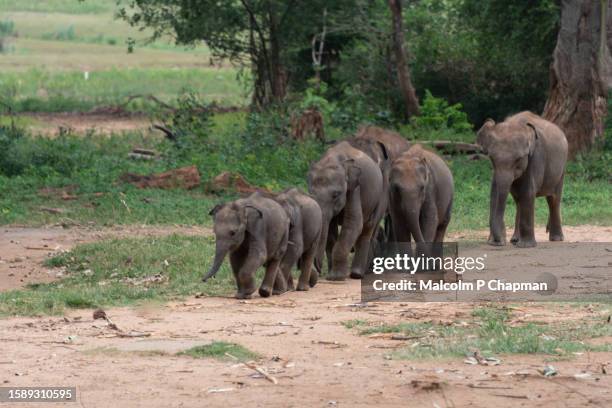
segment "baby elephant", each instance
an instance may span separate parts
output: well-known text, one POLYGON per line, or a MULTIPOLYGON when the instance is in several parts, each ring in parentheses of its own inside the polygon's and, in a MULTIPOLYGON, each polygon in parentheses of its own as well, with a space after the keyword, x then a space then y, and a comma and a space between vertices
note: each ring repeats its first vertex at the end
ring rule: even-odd
POLYGON ((564 241, 561 223, 561 201, 565 168, 568 154, 568 145, 566 137, 562 130, 554 124, 533 113, 526 111, 512 116, 497 124, 491 119, 487 120, 477 134, 477 142, 490 158, 494 172, 491 186, 490 205, 490 231, 489 244, 496 246, 506 245, 506 233, 504 221, 504 214, 508 193, 512 195, 517 207, 514 233, 510 241, 518 247, 536 247, 534 228, 535 197, 546 196, 549 208, 549 218, 547 226, 550 241, 564 241))
POLYGON ((205 282, 216 274, 229 251, 230 257, 230 262, 237 285, 237 298, 242 299, 250 298, 255 290, 255 273, 259 267, 266 266, 265 275, 258 293, 263 297, 270 296, 278 272, 279 266, 287 248, 289 229, 289 219, 281 205, 273 200, 255 193, 248 197, 214 207, 209 214, 214 216, 214 230, 216 238, 216 250, 214 264, 203 280, 205 282))
POLYGON ((293 290, 294 286, 291 270, 296 263, 301 272, 297 287, 297 291, 306 291, 317 284, 318 272, 312 268, 318 245, 322 224, 322 212, 317 202, 308 195, 295 188, 293 188, 278 195, 275 199, 285 210, 290 220, 289 240, 286 253, 281 262, 281 273, 276 277, 275 292, 282 293, 288 289, 293 290))
POLYGON ((425 149, 420 145, 414 145, 393 162, 390 176, 389 195, 389 203, 392 222, 392 230, 397 242, 409 242, 412 236, 416 242, 442 242, 451 217, 451 211, 454 188, 452 174, 445 162, 435 154, 425 149))

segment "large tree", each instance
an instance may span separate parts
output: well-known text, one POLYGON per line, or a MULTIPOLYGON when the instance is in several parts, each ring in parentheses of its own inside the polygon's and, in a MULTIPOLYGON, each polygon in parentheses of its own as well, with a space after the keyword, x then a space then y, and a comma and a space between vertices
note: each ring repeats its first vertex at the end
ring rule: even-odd
POLYGON ((257 105, 266 105, 279 102, 285 98, 290 75, 288 61, 293 50, 310 44, 313 34, 320 30, 320 23, 325 9, 331 10, 348 5, 348 0, 338 0, 331 2, 320 0, 234 0, 230 1, 203 0, 119 0, 124 3, 118 15, 134 26, 153 29, 153 39, 169 34, 180 44, 196 44, 204 41, 215 57, 226 59, 236 64, 250 69, 253 76, 253 102, 257 105))
POLYGON ((414 87, 411 80, 408 64, 408 59, 404 43, 403 17, 402 10, 402 0, 388 0, 389 7, 391 12, 392 42, 394 52, 397 75, 400 89, 404 102, 404 115, 406 119, 419 114, 419 104, 414 87))
POLYGON ((568 139, 571 157, 581 151, 589 149, 604 132, 604 119, 607 112, 607 102, 610 62, 608 35, 611 2, 610 0, 562 0, 561 27, 553 55, 554 59, 550 74, 550 93, 542 115, 555 123, 563 129, 568 139))

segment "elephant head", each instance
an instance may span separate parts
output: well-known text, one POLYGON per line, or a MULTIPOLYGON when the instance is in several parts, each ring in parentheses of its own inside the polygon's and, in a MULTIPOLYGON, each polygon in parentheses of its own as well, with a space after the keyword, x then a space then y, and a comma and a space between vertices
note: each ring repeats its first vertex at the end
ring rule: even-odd
POLYGON ((496 124, 492 119, 488 119, 477 133, 477 142, 489 157, 494 171, 491 189, 490 206, 490 226, 491 234, 488 242, 493 245, 502 245, 506 244, 505 233, 504 216, 506 201, 512 185, 515 181, 524 175, 528 167, 541 133, 532 123, 526 122, 519 123, 515 122, 509 123, 504 122, 496 124))
POLYGON ((346 205, 348 195, 354 193, 358 187, 361 170, 355 163, 354 159, 344 157, 341 155, 328 155, 311 166, 308 175, 308 191, 318 203, 321 208, 322 214, 322 228, 316 258, 316 263, 320 268, 325 250, 329 228, 332 219, 340 213, 346 205))
POLYGON ((391 175, 391 193, 394 197, 393 200, 401 203, 402 210, 406 217, 410 232, 416 242, 424 242, 420 222, 420 217, 421 209, 431 189, 431 174, 429 166, 425 157, 415 155, 403 158, 393 167, 391 175))
POLYGON ((238 200, 233 202, 215 206, 209 213, 214 219, 214 231, 216 239, 215 258, 212 266, 209 271, 202 279, 205 282, 216 275, 221 266, 226 255, 230 252, 237 250, 244 241, 247 233, 248 216, 262 217, 262 212, 254 206, 247 203, 242 200, 238 200))

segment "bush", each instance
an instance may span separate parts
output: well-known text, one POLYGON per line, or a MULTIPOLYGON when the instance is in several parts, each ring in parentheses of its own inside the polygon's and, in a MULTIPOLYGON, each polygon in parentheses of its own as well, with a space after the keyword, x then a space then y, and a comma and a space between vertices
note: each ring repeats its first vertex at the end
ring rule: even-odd
POLYGON ((452 105, 442 98, 437 98, 433 96, 429 90, 426 90, 425 97, 422 103, 420 116, 414 117, 412 122, 415 127, 424 128, 434 130, 443 130, 450 129, 459 132, 472 131, 472 126, 468 121, 467 115, 461 110, 463 106, 459 103, 452 105))

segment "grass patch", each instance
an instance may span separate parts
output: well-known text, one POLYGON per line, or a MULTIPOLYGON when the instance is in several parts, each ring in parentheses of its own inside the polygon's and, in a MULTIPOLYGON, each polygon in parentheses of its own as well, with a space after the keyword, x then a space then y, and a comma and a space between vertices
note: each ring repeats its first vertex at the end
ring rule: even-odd
POLYGON ((487 307, 475 309, 473 313, 474 321, 467 326, 452 325, 448 326, 435 325, 430 322, 402 323, 394 325, 375 325, 371 324, 355 326, 361 336, 377 333, 399 333, 418 338, 418 344, 401 349, 391 354, 392 358, 405 359, 460 357, 465 356, 477 350, 485 356, 508 354, 545 354, 565 357, 575 352, 594 351, 612 351, 612 344, 590 345, 585 340, 612 335, 612 325, 598 320, 585 320, 556 324, 545 324, 529 323, 518 325, 509 325, 510 314, 507 309, 487 307))
MULTIPOLYGON (((178 70, 171 68, 157 67, 155 68, 133 68, 127 69, 115 68, 90 72, 87 80, 82 71, 51 71, 35 69, 19 72, 10 72, 4 73, 0 82, 0 92, 5 102, 16 112, 87 112, 98 106, 124 105, 128 96, 152 94, 168 103, 184 90, 188 90, 202 94, 204 101, 228 105, 243 105, 246 101, 244 93, 236 78, 236 72, 231 69, 197 68, 185 68, 178 70)), ((138 112, 152 111, 156 106, 139 98, 126 105, 127 110, 138 112)))
POLYGON ((196 346, 182 352, 178 353, 178 355, 184 355, 196 358, 212 358, 225 361, 230 360, 236 360, 232 358, 228 354, 238 359, 237 360, 242 362, 252 360, 259 358, 259 355, 238 344, 220 341, 216 341, 208 345, 196 346))
POLYGON ((165 301, 179 299, 202 292, 208 295, 229 295, 234 291, 235 284, 227 261, 214 279, 202 284, 201 278, 210 265, 214 255, 214 237, 191 237, 172 235, 167 237, 118 239, 80 245, 68 253, 62 254, 47 261, 47 266, 62 267, 66 268, 66 276, 62 280, 47 284, 35 284, 23 289, 0 293, 0 315, 32 315, 61 314, 68 308, 91 308, 137 304, 152 301, 165 301))

